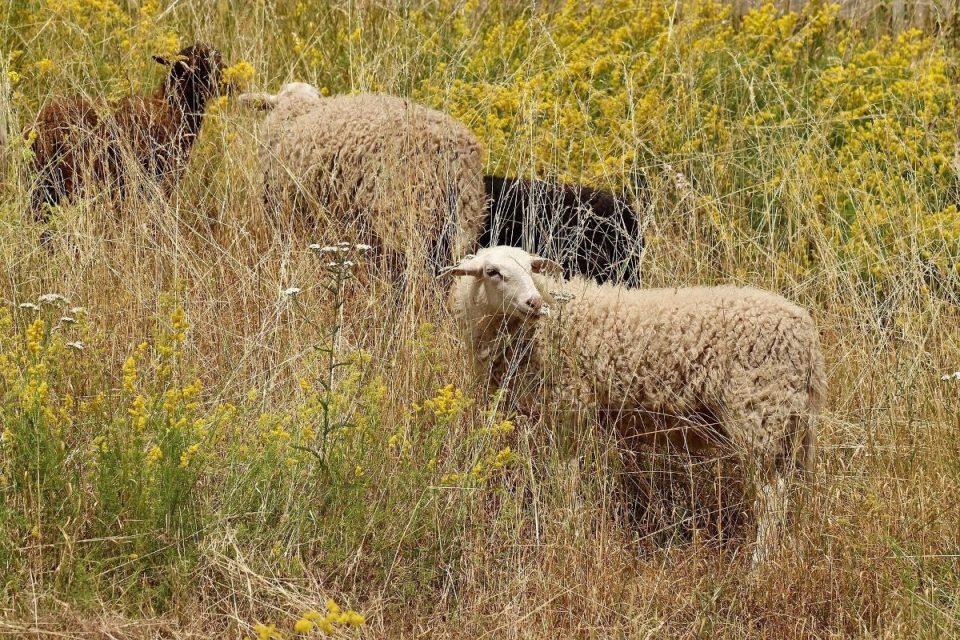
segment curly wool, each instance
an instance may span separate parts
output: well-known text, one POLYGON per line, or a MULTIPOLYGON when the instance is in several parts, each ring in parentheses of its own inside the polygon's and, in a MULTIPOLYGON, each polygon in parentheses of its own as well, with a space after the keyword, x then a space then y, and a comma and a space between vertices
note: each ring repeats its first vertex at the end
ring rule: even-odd
POLYGON ((809 313, 778 295, 749 287, 728 286, 668 289, 629 290, 576 278, 568 282, 542 278, 536 284, 548 299, 553 295, 553 318, 526 320, 486 314, 477 304, 478 278, 459 278, 451 291, 451 307, 465 325, 479 365, 488 370, 495 384, 510 388, 522 404, 535 402, 544 390, 558 393, 614 422, 623 439, 649 439, 654 432, 667 433, 693 451, 719 445, 762 454, 765 459, 782 459, 800 446, 804 454, 799 463, 808 467, 813 462, 815 435, 812 417, 822 408, 825 390, 824 365, 817 332, 809 313), (556 302, 560 293, 576 296, 566 304, 556 302), (562 385, 549 391, 544 385, 562 385))
POLYGON ((281 93, 274 109, 264 121, 261 158, 265 174, 265 195, 270 205, 306 200, 317 217, 328 216, 329 220, 384 250, 415 261, 431 255, 436 263, 467 251, 479 234, 484 209, 481 146, 473 134, 452 117, 402 98, 374 93, 324 98, 297 93, 285 99, 281 93))

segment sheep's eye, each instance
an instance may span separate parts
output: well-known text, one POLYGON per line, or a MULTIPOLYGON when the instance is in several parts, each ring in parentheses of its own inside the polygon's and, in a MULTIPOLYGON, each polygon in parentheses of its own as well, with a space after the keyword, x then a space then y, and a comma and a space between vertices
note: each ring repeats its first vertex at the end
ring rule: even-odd
POLYGON ((493 267, 489 267, 485 269, 485 275, 492 278, 501 276, 500 271, 493 267))

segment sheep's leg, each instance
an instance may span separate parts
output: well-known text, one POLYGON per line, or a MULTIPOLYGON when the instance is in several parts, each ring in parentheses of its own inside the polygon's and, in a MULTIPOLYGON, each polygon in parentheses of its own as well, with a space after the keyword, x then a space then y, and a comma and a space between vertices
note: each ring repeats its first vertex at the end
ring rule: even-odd
POLYGON ((786 479, 778 473, 766 472, 758 475, 758 489, 754 504, 754 512, 756 516, 756 538, 752 558, 751 567, 755 568, 764 563, 776 554, 780 547, 783 530, 786 525, 786 516, 788 508, 788 489, 786 479))
POLYGON ((57 167, 45 167, 40 171, 35 185, 30 195, 30 208, 35 222, 45 224, 49 221, 51 207, 57 206, 66 193, 65 178, 61 169, 57 167))
POLYGON ((59 199, 57 192, 52 186, 44 181, 35 186, 30 195, 30 208, 34 222, 45 224, 49 221, 50 213, 49 207, 56 205, 59 199))
POLYGON ((747 400, 733 414, 740 419, 731 419, 727 424, 728 434, 736 448, 740 450, 745 469, 756 493, 753 505, 753 512, 756 534, 751 564, 754 568, 772 558, 779 550, 787 519, 788 501, 788 452, 782 447, 793 422, 790 408, 770 399, 741 394, 747 400))

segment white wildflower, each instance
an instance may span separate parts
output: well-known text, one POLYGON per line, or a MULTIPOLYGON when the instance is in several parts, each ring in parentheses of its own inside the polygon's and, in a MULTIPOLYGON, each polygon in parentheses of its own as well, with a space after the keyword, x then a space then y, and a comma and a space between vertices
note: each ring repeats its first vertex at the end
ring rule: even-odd
POLYGON ((30 302, 19 303, 19 308, 24 309, 28 309, 36 311, 40 308, 38 306, 30 302))
POLYGON ((359 252, 364 253, 370 251, 373 247, 370 245, 361 243, 354 245, 354 249, 359 252))
POLYGON ((556 300, 561 303, 568 302, 575 299, 575 295, 567 292, 557 291, 551 291, 551 296, 556 300))
POLYGON ((66 346, 78 351, 83 351, 85 347, 82 341, 76 341, 74 342, 68 342, 66 346))
POLYGON ((942 381, 948 381, 952 379, 955 380, 960 380, 960 370, 955 372, 946 374, 940 377, 942 381))
POLYGON ((61 322, 68 324, 75 324, 77 321, 75 317, 71 316, 64 316, 61 318, 61 322))
POLYGON ((282 293, 283 296, 292 298, 297 296, 302 292, 301 288, 297 287, 290 287, 283 290, 282 293))
POLYGON ((39 296, 38 301, 41 305, 50 305, 57 304, 64 305, 69 304, 69 300, 61 294, 53 293, 47 293, 39 296))

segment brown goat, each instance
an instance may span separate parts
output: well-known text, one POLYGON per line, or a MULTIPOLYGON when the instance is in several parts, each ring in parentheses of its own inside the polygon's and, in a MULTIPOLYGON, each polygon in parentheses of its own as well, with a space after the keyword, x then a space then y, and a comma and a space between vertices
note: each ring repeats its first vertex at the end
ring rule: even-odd
POLYGON ((31 193, 31 208, 35 220, 43 222, 48 218, 47 204, 54 205, 79 194, 84 187, 96 183, 106 187, 114 197, 127 197, 130 183, 126 174, 124 158, 128 157, 135 161, 144 173, 158 183, 164 194, 168 196, 178 182, 189 158, 190 151, 199 133, 208 101, 220 94, 221 77, 224 66, 220 52, 209 45, 198 43, 183 49, 174 57, 153 56, 157 62, 169 66, 170 70, 162 86, 152 96, 131 95, 111 105, 109 116, 101 117, 91 100, 79 97, 55 101, 43 108, 36 118, 33 165, 37 175, 37 181, 31 193))

